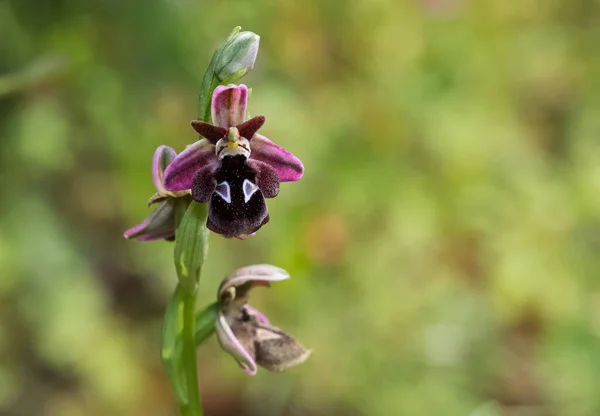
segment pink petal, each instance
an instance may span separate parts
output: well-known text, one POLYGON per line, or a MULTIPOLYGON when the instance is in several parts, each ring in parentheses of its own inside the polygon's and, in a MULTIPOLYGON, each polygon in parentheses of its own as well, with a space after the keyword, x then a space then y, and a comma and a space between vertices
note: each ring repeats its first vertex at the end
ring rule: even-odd
POLYGON ((156 189, 159 194, 164 194, 167 192, 163 185, 163 175, 165 170, 169 164, 173 161, 177 154, 171 147, 164 145, 160 145, 156 150, 153 157, 152 166, 152 177, 154 185, 156 189))
POLYGON ((247 374, 252 376, 256 374, 257 368, 255 361, 245 349, 233 333, 224 315, 220 313, 215 326, 217 337, 223 349, 234 357, 246 372, 247 374))
POLYGON ((124 232, 123 236, 127 239, 136 238, 141 235, 141 234, 148 226, 149 221, 147 217, 140 223, 133 227, 132 227, 124 232))
POLYGON ((193 180, 196 174, 200 169, 218 165, 218 160, 215 151, 215 146, 205 139, 202 139, 189 146, 174 159, 164 172, 163 182, 165 188, 169 191, 183 191, 191 188, 193 180))
POLYGON ((251 146, 251 153, 250 158, 267 164, 276 172, 279 177, 280 182, 286 182, 297 181, 303 176, 304 170, 303 164, 297 157, 260 134, 255 134, 250 142, 251 146))
POLYGON ((244 122, 246 117, 247 100, 248 96, 248 88, 244 85, 237 85, 231 84, 227 86, 218 86, 213 93, 211 107, 211 112, 213 124, 219 127, 226 128, 233 127, 244 122))
POLYGON ((238 269, 224 279, 219 288, 218 293, 219 300, 229 288, 243 285, 248 282, 251 281, 257 285, 268 285, 269 282, 274 281, 279 281, 288 279, 290 276, 284 269, 274 266, 266 264, 260 264, 256 265, 248 266, 238 269))

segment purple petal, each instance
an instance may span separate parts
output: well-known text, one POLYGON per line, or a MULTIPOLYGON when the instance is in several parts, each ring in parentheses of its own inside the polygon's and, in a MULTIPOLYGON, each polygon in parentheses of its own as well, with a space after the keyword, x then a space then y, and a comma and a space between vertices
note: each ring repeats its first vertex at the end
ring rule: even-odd
POLYGON ((273 198, 277 196, 279 192, 279 178, 276 172, 267 164, 256 160, 248 160, 248 165, 254 170, 256 177, 256 183, 265 198, 273 198))
POLYGON ((191 188, 193 180, 199 170, 209 166, 218 166, 218 160, 215 151, 215 146, 205 139, 202 139, 189 146, 174 159, 164 172, 163 182, 165 188, 169 191, 183 191, 191 188))
POLYGON ((252 282, 258 285, 268 285, 268 282, 286 280, 291 276, 283 269, 272 265, 264 264, 259 264, 257 265, 248 266, 238 269, 224 279, 219 288, 218 293, 219 300, 229 288, 242 286, 248 282, 252 282))
POLYGON ((211 111, 213 124, 220 127, 228 129, 244 122, 246 117, 246 112, 248 91, 246 86, 242 84, 238 85, 231 84, 227 86, 219 86, 214 90, 212 98, 211 111))
POLYGON ((173 238, 175 234, 174 221, 174 200, 172 199, 161 202, 154 211, 143 221, 139 224, 125 231, 124 237, 128 239, 135 239, 139 241, 152 241, 162 239, 169 239, 173 238))
POLYGON ((257 367, 255 362, 251 355, 246 350, 235 336, 223 314, 219 313, 219 317, 217 319, 215 327, 218 340, 224 350, 233 356, 243 369, 251 376, 255 375, 257 371, 257 367))
POLYGON ((259 323, 263 325, 270 325, 270 322, 266 316, 261 312, 255 308, 247 304, 243 306, 249 314, 250 315, 256 318, 259 323))
POLYGON ((164 172, 167 167, 173 160, 177 155, 174 149, 170 147, 165 145, 160 145, 156 150, 153 157, 152 168, 152 177, 154 185, 156 189, 159 194, 163 194, 167 192, 163 185, 163 176, 164 172))
POLYGON ((267 164, 277 173, 280 182, 286 182, 297 181, 303 176, 304 170, 303 164, 296 156, 277 145, 265 137, 256 133, 250 142, 251 146, 251 153, 250 158, 267 164))

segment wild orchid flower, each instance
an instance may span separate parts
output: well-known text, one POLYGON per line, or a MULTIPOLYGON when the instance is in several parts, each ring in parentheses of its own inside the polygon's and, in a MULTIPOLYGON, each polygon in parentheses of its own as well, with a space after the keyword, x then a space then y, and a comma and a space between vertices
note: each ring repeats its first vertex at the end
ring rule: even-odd
POLYGON ((148 206, 154 204, 158 204, 157 208, 145 219, 139 224, 125 231, 124 237, 128 239, 134 238, 140 241, 151 241, 160 239, 173 240, 175 237, 175 209, 176 199, 189 195, 189 191, 181 191, 175 192, 167 191, 163 184, 163 178, 164 172, 167 167, 175 158, 177 154, 172 148, 162 145, 155 150, 152 165, 152 179, 157 192, 152 196, 148 202, 148 206))
POLYGON ((265 122, 265 116, 256 116, 246 121, 248 90, 246 85, 217 86, 212 96, 211 109, 213 125, 200 121, 192 121, 191 125, 203 138, 188 147, 172 161, 164 172, 164 184, 166 189, 173 192, 178 192, 191 189, 192 196, 197 202, 210 202, 207 226, 210 230, 226 237, 234 237, 243 238, 253 233, 270 220, 265 199, 277 196, 280 182, 297 181, 302 177, 304 169, 299 159, 257 132, 265 122))
POLYGON ((241 367, 250 375, 256 375, 258 364, 269 371, 280 372, 297 365, 305 361, 310 355, 311 351, 304 348, 300 343, 277 327, 272 326, 264 314, 247 304, 250 289, 257 286, 269 286, 269 282, 284 280, 290 277, 286 271, 277 267, 269 265, 255 265, 239 269, 223 280, 218 290, 219 312, 215 326, 218 339, 223 349, 234 357, 241 367))

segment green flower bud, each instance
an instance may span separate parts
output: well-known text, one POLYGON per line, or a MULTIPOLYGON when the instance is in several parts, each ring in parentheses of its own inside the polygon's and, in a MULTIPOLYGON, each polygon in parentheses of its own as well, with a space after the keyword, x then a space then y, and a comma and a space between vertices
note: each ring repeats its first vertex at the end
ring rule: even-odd
POLYGON ((244 31, 236 34, 227 42, 222 51, 215 66, 215 73, 222 83, 232 83, 239 79, 253 68, 256 58, 259 46, 260 37, 255 33, 248 31, 244 31))

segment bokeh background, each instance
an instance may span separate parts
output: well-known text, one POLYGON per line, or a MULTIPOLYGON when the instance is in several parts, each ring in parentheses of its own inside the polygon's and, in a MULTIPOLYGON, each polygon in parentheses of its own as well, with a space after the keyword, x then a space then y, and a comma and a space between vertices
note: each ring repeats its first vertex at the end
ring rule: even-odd
POLYGON ((199 350, 201 385, 207 416, 327 416, 460 415, 475 416, 600 415, 600 136, 600 3, 592 0, 461 1, 457 0, 250 1, 142 0, 9 0, 0 2, 0 410, 1 416, 174 415, 177 407, 159 362, 160 320, 175 283, 171 243, 141 243, 122 239, 122 232, 149 214, 146 201, 153 192, 149 166, 155 147, 166 143, 179 151, 197 138, 188 123, 196 114, 196 94, 212 51, 237 24, 262 36, 256 69, 243 81, 254 89, 249 111, 268 117, 262 132, 302 158, 307 170, 301 182, 283 185, 280 196, 270 202, 271 222, 253 238, 242 242, 212 235, 210 253, 203 275, 199 305, 212 301, 221 278, 238 266, 269 262, 289 270, 293 279, 255 292, 251 303, 315 351, 308 362, 288 373, 246 376, 212 339, 199 350))

